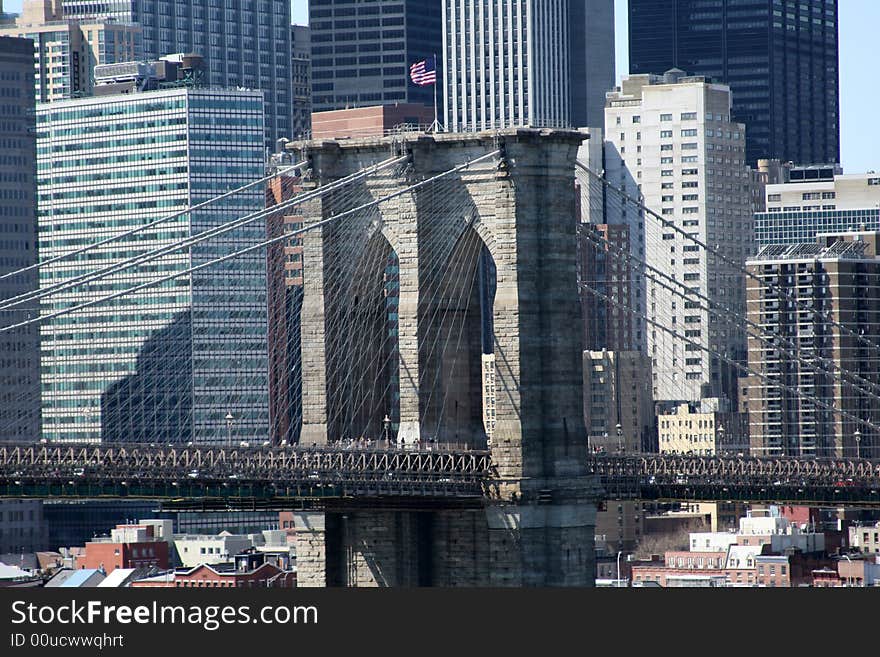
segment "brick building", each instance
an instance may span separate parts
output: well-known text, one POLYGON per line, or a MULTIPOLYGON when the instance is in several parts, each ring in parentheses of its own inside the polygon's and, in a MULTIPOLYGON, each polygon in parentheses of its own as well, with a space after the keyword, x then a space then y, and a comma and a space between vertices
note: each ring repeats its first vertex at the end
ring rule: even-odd
POLYGON ((133 582, 131 587, 144 588, 202 588, 211 587, 234 588, 292 588, 296 586, 296 574, 294 570, 283 569, 274 563, 269 562, 265 554, 258 552, 249 552, 234 556, 234 563, 208 565, 204 564, 188 569, 169 572, 133 582))
MULTIPOLYGON (((302 250, 302 235, 292 235, 287 240, 279 241, 267 247, 267 287, 269 322, 268 342, 269 360, 269 412, 272 441, 277 445, 286 440, 290 444, 298 440, 301 405, 300 313, 303 289, 302 250)), ((279 174, 270 180, 266 192, 266 208, 271 207, 290 200, 304 189, 298 176, 279 174)), ((271 239, 302 228, 303 220, 300 205, 269 215, 266 221, 267 237, 271 239)))
POLYGON ((395 103, 397 104, 325 111, 312 113, 312 138, 316 140, 325 139, 340 139, 356 137, 380 137, 397 129, 424 130, 434 122, 433 108, 414 103, 395 103))
POLYGON ((153 526, 133 525, 118 525, 111 533, 110 537, 105 537, 86 543, 84 555, 76 559, 77 568, 96 569, 104 569, 108 574, 117 568, 136 568, 153 567, 167 570, 169 566, 169 546, 167 542, 154 539, 153 526))

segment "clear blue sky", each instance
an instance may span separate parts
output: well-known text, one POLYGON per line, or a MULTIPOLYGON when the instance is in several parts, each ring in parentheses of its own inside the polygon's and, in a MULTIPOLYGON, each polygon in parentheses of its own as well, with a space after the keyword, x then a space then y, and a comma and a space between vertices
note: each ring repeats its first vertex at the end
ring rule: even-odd
MULTIPOLYGON (((873 48, 873 40, 880 37, 880 2, 876 0, 839 0, 839 10, 841 133, 841 157, 845 172, 858 173, 870 170, 880 170, 880 130, 877 117, 880 106, 880 85, 873 48)), ((616 62, 618 78, 628 72, 626 0, 615 0, 617 26, 616 37, 617 45, 616 62)), ((308 24, 308 0, 292 0, 293 23, 308 24)), ((6 11, 20 12, 21 0, 7 0, 3 3, 6 11)))

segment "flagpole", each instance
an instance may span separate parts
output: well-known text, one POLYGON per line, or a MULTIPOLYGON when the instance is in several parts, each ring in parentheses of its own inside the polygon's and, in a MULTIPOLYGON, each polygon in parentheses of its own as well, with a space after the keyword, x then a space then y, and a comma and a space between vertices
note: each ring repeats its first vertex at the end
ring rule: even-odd
POLYGON ((436 53, 433 54, 434 60, 434 68, 435 78, 433 86, 434 86, 434 123, 432 127, 434 132, 437 133, 440 126, 438 119, 437 87, 438 86, 437 79, 437 62, 436 53))

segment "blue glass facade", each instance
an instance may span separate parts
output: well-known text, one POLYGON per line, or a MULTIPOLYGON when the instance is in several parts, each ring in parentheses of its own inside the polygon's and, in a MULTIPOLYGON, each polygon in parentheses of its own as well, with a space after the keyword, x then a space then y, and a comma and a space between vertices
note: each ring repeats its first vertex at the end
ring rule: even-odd
MULTIPOLYGON (((44 321, 42 327, 43 436, 50 440, 208 442, 232 439, 262 440, 268 429, 265 252, 258 251, 77 312, 44 321)), ((264 175, 262 93, 250 91, 215 91, 180 89, 59 102, 40 106, 37 117, 39 249, 44 260, 195 205, 264 175)), ((152 250, 261 209, 263 193, 256 188, 41 270, 42 288, 152 250)), ((47 297, 43 314, 129 288, 162 275, 178 272, 264 240, 265 222, 256 222, 188 249, 167 254, 147 264, 47 297)))
POLYGON ((851 231, 880 230, 880 208, 862 209, 805 211, 755 213, 755 230, 756 240, 759 247, 775 244, 791 244, 815 241, 817 235, 821 233, 835 233, 851 231))

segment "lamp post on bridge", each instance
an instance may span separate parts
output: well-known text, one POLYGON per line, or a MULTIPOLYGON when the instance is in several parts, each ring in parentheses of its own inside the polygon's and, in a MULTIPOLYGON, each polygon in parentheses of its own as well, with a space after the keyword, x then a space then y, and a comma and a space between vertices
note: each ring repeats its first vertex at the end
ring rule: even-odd
POLYGON ((386 445, 390 446, 390 428, 391 422, 388 414, 385 414, 383 421, 384 433, 384 437, 386 445))
POLYGON ((618 447, 618 454, 623 454, 625 450, 622 441, 622 435, 623 433, 621 424, 617 422, 616 428, 618 447))
POLYGON ((622 552, 618 550, 616 559, 617 565, 617 572, 616 587, 620 587, 621 583, 620 563, 620 559, 622 552))
POLYGON ((857 428, 854 433, 854 437, 856 448, 856 457, 858 461, 860 458, 860 451, 861 433, 857 428))
POLYGON ((232 444, 232 429, 234 417, 229 410, 225 417, 227 429, 227 447, 230 447, 232 444))

